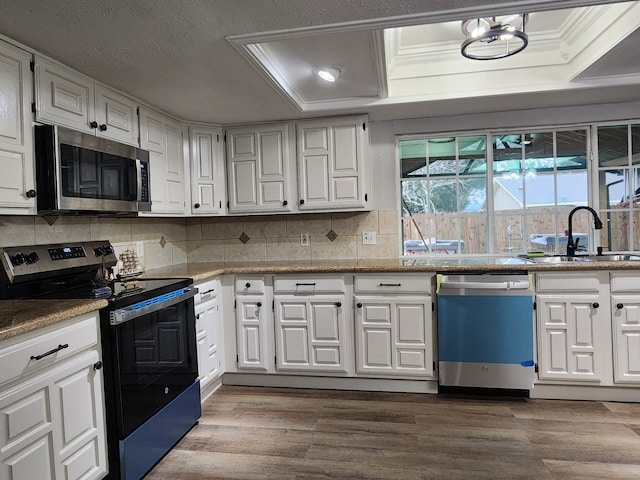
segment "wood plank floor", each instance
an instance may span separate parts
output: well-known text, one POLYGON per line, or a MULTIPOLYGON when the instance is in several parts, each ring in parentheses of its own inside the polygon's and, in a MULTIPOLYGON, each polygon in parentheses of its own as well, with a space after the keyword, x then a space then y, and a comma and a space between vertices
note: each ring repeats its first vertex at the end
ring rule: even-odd
POLYGON ((391 479, 395 480, 466 479, 640 479, 640 404, 519 399, 504 399, 416 394, 223 386, 205 401, 201 420, 147 476, 147 480, 174 479, 267 479, 290 480, 313 479, 391 479))

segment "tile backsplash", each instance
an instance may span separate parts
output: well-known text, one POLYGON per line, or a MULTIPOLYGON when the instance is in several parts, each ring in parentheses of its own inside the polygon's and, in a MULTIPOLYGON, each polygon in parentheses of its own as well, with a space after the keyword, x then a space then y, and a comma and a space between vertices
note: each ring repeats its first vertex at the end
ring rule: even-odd
POLYGON ((122 218, 100 217, 60 217, 50 226, 42 217, 0 216, 0 246, 11 246, 109 239, 119 253, 124 249, 143 247, 145 268, 150 269, 190 262, 215 261, 235 262, 242 261, 390 258, 399 256, 399 239, 398 216, 396 211, 373 211, 367 212, 207 218, 122 218), (377 241, 376 245, 362 245, 362 235, 364 231, 376 232, 377 241), (309 235, 309 246, 300 246, 300 236, 303 232, 309 235))

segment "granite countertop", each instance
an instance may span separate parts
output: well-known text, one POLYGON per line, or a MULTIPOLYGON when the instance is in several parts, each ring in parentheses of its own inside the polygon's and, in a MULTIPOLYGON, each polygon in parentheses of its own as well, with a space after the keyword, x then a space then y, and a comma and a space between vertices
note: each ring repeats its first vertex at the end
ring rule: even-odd
POLYGON ((640 269, 640 261, 613 262, 601 261, 594 262, 530 263, 523 259, 515 257, 449 257, 439 256, 427 258, 394 258, 371 260, 355 260, 351 259, 337 260, 285 261, 260 261, 223 263, 219 262, 209 262, 182 264, 146 271, 142 278, 192 278, 196 283, 221 274, 276 274, 299 273, 352 273, 425 272, 464 272, 468 273, 521 271, 534 272, 557 271, 606 270, 629 270, 640 269))
POLYGON ((6 339, 80 315, 101 309, 107 306, 108 302, 103 299, 92 299, 88 300, 0 300, 0 340, 6 339))

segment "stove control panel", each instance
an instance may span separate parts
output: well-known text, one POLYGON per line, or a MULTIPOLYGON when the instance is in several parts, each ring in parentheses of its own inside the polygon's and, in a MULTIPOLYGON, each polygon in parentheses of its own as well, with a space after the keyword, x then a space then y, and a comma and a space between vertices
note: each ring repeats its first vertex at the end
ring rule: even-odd
POLYGON ((81 246, 63 246, 56 248, 49 248, 48 251, 51 260, 64 260, 74 258, 79 258, 86 257, 85 249, 81 246))
POLYGON ((23 246, 7 247, 0 247, 0 285, 10 283, 48 277, 63 269, 67 274, 75 270, 86 272, 91 269, 108 268, 116 264, 117 260, 114 250, 109 241, 98 241, 76 242, 72 244, 58 244, 23 246))

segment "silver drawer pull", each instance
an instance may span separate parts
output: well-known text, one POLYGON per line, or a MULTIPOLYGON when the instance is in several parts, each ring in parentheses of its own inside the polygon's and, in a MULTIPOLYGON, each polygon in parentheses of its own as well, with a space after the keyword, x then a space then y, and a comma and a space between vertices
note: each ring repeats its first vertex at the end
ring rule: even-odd
POLYGON ((60 344, 55 348, 42 354, 35 356, 30 356, 31 360, 39 360, 45 357, 53 354, 61 350, 68 348, 70 346, 67 344, 60 344))

